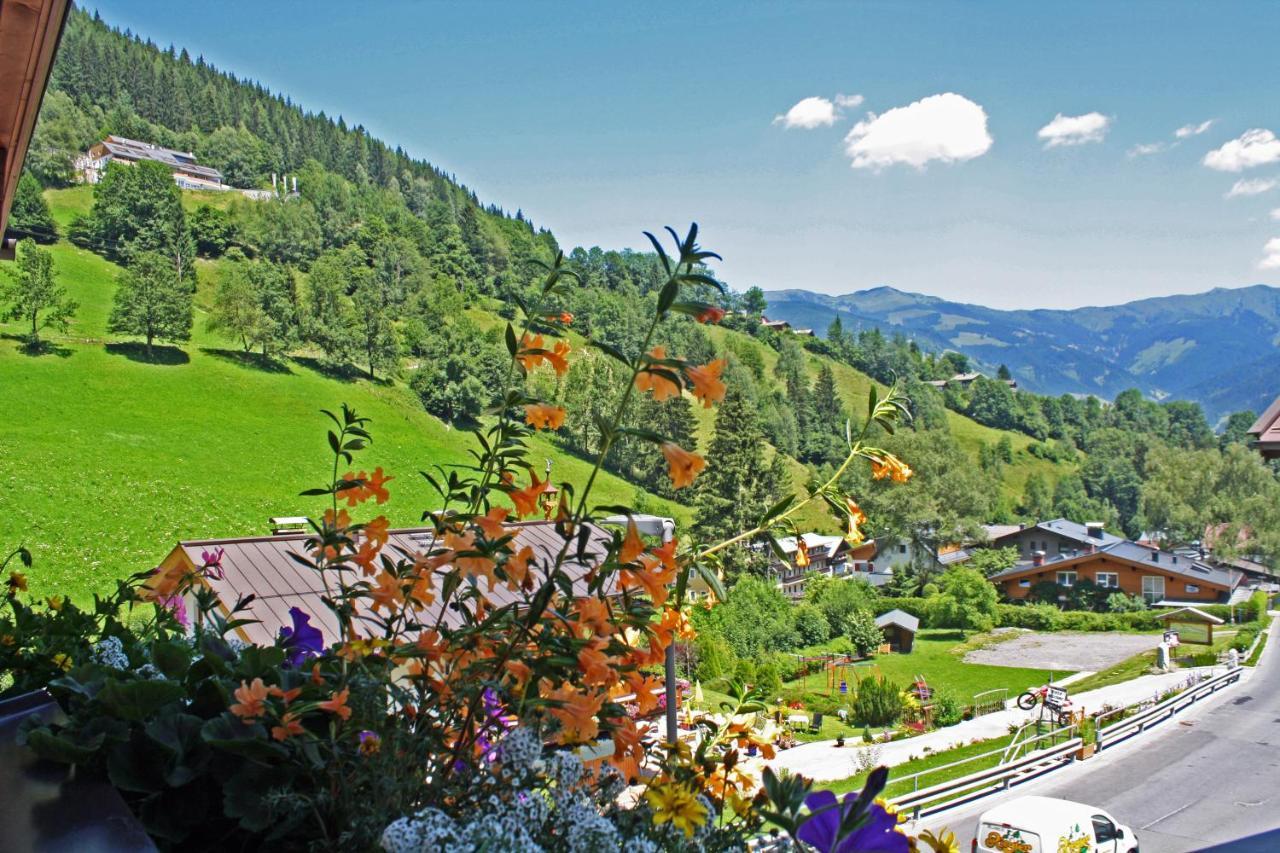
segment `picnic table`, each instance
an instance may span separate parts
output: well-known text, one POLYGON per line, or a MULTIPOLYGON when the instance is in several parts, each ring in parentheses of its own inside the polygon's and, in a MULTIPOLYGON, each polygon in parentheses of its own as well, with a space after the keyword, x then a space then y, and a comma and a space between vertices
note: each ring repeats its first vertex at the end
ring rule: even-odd
POLYGON ((795 726, 807 726, 809 722, 809 719, 807 715, 800 713, 788 715, 787 720, 788 724, 795 726))

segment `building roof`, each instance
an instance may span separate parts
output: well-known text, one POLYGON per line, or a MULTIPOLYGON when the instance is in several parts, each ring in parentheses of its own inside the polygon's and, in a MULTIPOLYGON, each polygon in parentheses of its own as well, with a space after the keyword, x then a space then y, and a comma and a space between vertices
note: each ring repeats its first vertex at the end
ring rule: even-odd
MULTIPOLYGON (((840 536, 811 533, 804 533, 799 536, 804 542, 812 556, 823 555, 828 559, 834 558, 840 552, 842 544, 847 547, 845 539, 840 536)), ((784 553, 791 554, 797 550, 796 537, 784 537, 776 540, 784 553)))
POLYGON ((1047 570, 1069 569, 1099 558, 1107 558, 1127 563, 1136 567, 1178 575, 1195 582, 1219 586, 1228 590, 1232 589, 1239 580, 1239 574, 1186 557, 1144 546, 1125 540, 1119 540, 1089 552, 1073 555, 1064 555, 1046 559, 1039 566, 1032 561, 1021 561, 1014 566, 990 576, 992 581, 1001 581, 1047 570))
MULTIPOLYGON (((0 234, 4 233, 16 189, 70 4, 65 0, 5 0, 0 17, 0 116, 0 234)), ((7 244, 0 248, 0 257, 13 258, 12 247, 7 244)))
POLYGON ((117 136, 109 135, 100 143, 113 157, 134 160, 149 160, 161 163, 174 170, 221 183, 222 175, 220 171, 211 167, 198 165, 194 153, 178 151, 149 143, 117 136))
POLYGON ((894 609, 875 618, 875 625, 882 628, 889 625, 895 625, 901 627, 914 633, 918 630, 920 620, 916 617, 899 609, 894 609))
POLYGON ((992 536, 993 542, 1015 535, 1029 529, 1037 529, 1057 535, 1081 543, 1101 547, 1126 541, 1120 537, 1102 530, 1100 538, 1091 536, 1087 525, 1077 523, 1064 518, 1059 518, 1048 521, 1040 522, 1032 527, 1022 527, 997 536, 992 536))
POLYGON ((1007 535, 1019 532, 1024 529, 1025 526, 1021 524, 983 524, 982 528, 986 534, 988 540, 993 541, 1007 535))
POLYGON ((1191 606, 1186 606, 1160 614, 1159 618, 1163 620, 1189 622, 1199 622, 1214 625, 1224 624, 1224 620, 1191 606))
MULTIPOLYGON (((305 542, 314 534, 309 533, 229 539, 183 541, 176 548, 194 568, 203 565, 202 551, 219 548, 224 552, 220 563, 223 578, 206 577, 206 582, 227 608, 244 596, 254 595, 249 616, 260 621, 243 627, 247 641, 268 645, 274 642, 281 628, 292 624, 288 609, 295 606, 310 614, 313 622, 330 642, 340 633, 337 618, 322 600, 326 588, 319 573, 299 563, 292 555, 305 555, 305 542)), ((553 560, 565 543, 553 523, 538 521, 507 525, 519 529, 515 542, 533 547, 538 562, 553 560)), ((384 555, 407 558, 435 547, 434 528, 391 529, 384 555)), ((585 576, 590 567, 569 558, 563 568, 572 580, 575 595, 587 594, 585 576)), ((588 558, 603 557, 612 534, 593 524, 588 544, 588 558)), ((524 601, 502 584, 487 592, 487 583, 481 588, 494 608, 524 601)), ((440 614, 439 595, 436 604, 422 612, 422 622, 434 622, 440 614)), ((461 618, 452 611, 444 612, 444 624, 456 625, 461 618)))
POLYGON ((1268 407, 1249 429, 1248 433, 1254 437, 1256 447, 1264 456, 1271 458, 1280 454, 1280 395, 1268 407))

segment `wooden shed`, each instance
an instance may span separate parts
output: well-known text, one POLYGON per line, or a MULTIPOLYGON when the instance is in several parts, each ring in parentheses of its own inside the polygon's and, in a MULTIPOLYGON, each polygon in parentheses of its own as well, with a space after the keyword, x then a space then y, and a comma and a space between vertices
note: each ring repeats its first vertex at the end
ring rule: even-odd
POLYGON ((1213 626, 1223 624, 1224 620, 1193 607, 1183 607, 1160 614, 1160 619, 1164 623, 1166 632, 1172 631, 1177 633, 1179 642, 1209 645, 1213 645, 1213 626))
POLYGON ((919 626, 919 620, 914 616, 898 609, 894 609, 876 618, 875 623, 882 631, 886 643, 892 651, 903 653, 911 653, 915 635, 919 626))

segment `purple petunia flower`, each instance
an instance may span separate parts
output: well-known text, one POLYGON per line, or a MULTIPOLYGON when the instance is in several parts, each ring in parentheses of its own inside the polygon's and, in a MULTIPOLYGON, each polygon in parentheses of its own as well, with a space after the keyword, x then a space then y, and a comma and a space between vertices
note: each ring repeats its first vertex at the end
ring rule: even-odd
POLYGON ((796 837, 824 853, 909 853, 909 837, 897 831, 898 821, 896 815, 891 814, 882 806, 874 802, 870 803, 860 824, 844 837, 839 837, 842 816, 849 815, 851 809, 859 806, 859 796, 857 792, 846 794, 843 803, 838 803, 835 793, 823 790, 812 793, 804 800, 812 815, 797 829, 796 837))
POLYGON ((190 621, 184 597, 180 594, 176 594, 160 599, 157 603, 169 610, 173 616, 184 629, 190 627, 190 621))
POLYGON ((298 607, 291 607, 289 612, 293 623, 293 628, 285 627, 281 628, 278 643, 286 652, 286 663, 292 667, 299 667, 307 658, 319 656, 325 649, 322 632, 310 624, 310 616, 298 607))

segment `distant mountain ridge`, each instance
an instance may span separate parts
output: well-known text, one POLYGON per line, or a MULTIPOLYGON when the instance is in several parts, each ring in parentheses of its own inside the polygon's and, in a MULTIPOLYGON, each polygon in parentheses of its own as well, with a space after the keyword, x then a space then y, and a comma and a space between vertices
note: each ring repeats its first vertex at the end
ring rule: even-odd
POLYGON ((837 297, 798 289, 767 291, 768 316, 823 334, 837 315, 851 332, 876 327, 886 334, 902 333, 930 351, 954 350, 966 354, 984 371, 993 372, 999 364, 1007 365, 1022 387, 1045 394, 1086 393, 1108 398, 1131 386, 1156 399, 1188 399, 1201 403, 1211 420, 1238 409, 1264 409, 1280 388, 1280 288, 1260 284, 1238 288, 1216 288, 1205 293, 1148 298, 1114 306, 1061 309, 1000 310, 882 286, 837 297))

